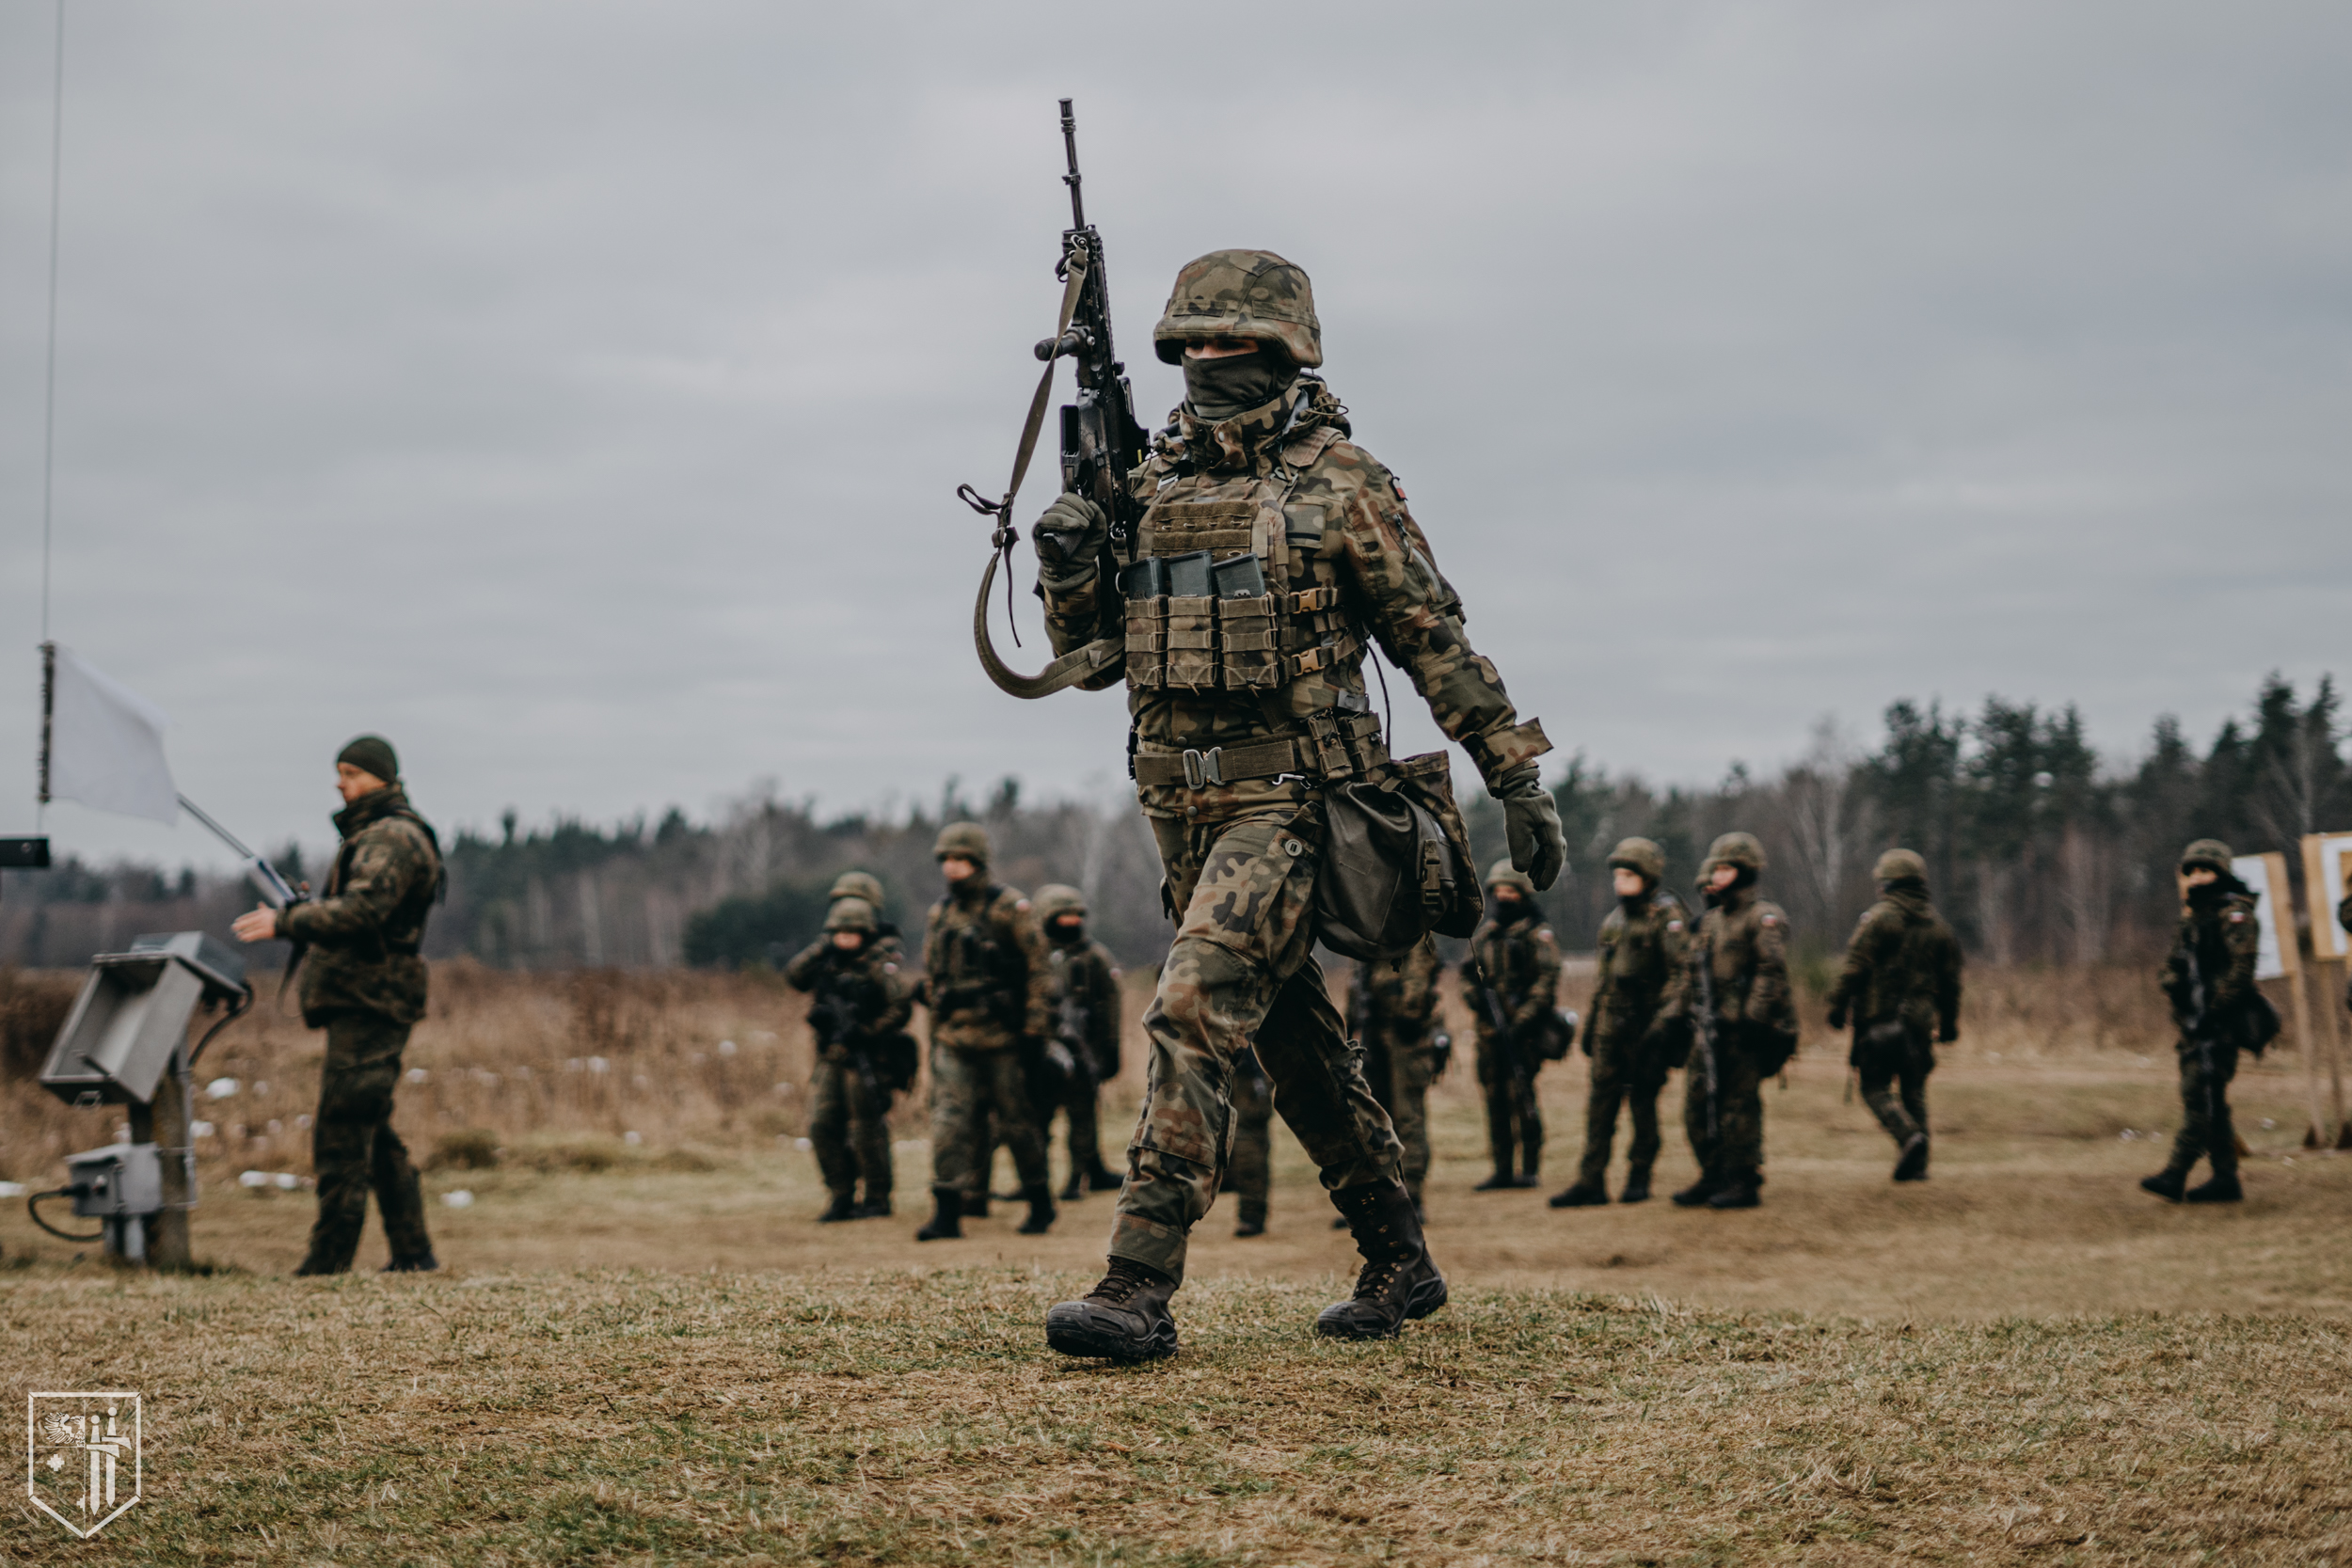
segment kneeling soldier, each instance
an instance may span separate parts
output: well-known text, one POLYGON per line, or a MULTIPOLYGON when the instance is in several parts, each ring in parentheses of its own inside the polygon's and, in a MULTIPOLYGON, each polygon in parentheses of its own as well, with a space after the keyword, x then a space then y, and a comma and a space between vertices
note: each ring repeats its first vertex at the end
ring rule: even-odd
POLYGON ((1629 1110, 1632 1126, 1627 1180, 1619 1201, 1635 1204, 1650 1197, 1651 1172, 1661 1145, 1656 1101, 1669 1070, 1681 1063, 1674 1045, 1677 1037, 1661 1016, 1681 975, 1688 933, 1685 911, 1677 897, 1662 887, 1664 853, 1645 837, 1622 840, 1609 859, 1619 905, 1606 916, 1599 931, 1597 981, 1581 1044, 1591 1064, 1584 1148, 1578 1179, 1548 1201, 1557 1209, 1607 1203, 1605 1180, 1620 1102, 1629 1110))
POLYGON ((912 1013, 912 1001, 900 977, 896 953, 882 946, 877 911, 865 898, 846 895, 834 899, 821 938, 788 962, 784 976, 797 990, 814 994, 808 1021, 817 1047, 810 1088, 808 1134, 832 1203, 819 1219, 827 1223, 891 1214, 892 1164, 886 1117, 900 1068, 886 1058, 912 1013), (856 1188, 862 1176, 865 1200, 858 1201, 856 1188))
POLYGON ((1056 1217, 1044 1143, 1029 1099, 1028 1057, 1051 1033, 1050 959, 1028 902, 1018 891, 993 883, 987 871, 991 849, 986 831, 975 822, 946 825, 934 848, 948 891, 930 911, 925 944, 926 997, 930 1009, 934 1218, 916 1233, 918 1241, 961 1237, 966 1190, 990 1153, 989 1119, 1011 1149, 1029 1212, 1021 1233, 1044 1234, 1056 1217))
POLYGON ((427 917, 444 876, 436 833, 407 802, 393 747, 379 736, 363 736, 347 744, 337 759, 337 788, 347 805, 333 818, 342 840, 324 897, 281 911, 255 910, 234 922, 234 934, 247 942, 281 938, 310 950, 301 974, 300 997, 305 1024, 326 1030, 326 1049, 312 1141, 319 1209, 300 1275, 335 1275, 349 1270, 362 1231, 371 1187, 391 1248, 387 1273, 437 1268, 427 1231, 419 1177, 390 1122, 403 1052, 412 1027, 424 1014, 428 976, 421 948, 427 917))
POLYGON ((1697 1182, 1672 1196, 1677 1206, 1727 1210, 1757 1207, 1763 1163, 1762 1080, 1777 1072, 1796 1048, 1797 1024, 1787 968, 1788 918, 1777 906, 1757 897, 1756 883, 1767 862, 1758 840, 1744 832, 1719 836, 1700 870, 1707 908, 1686 957, 1685 978, 1669 1011, 1690 1030, 1692 1057, 1686 1084, 1685 1128, 1701 1170, 1697 1182))
POLYGON ((2186 847, 2180 866, 2185 894, 2176 944, 2160 974, 2181 1033, 2177 1045, 2184 1118, 2165 1170, 2141 1181, 2143 1190, 2176 1202, 2236 1202, 2242 1198, 2235 1137, 2226 1093, 2234 1072, 2247 1014, 2260 1004, 2254 977, 2261 934, 2255 899, 2233 873, 2231 848, 2217 840, 2201 839, 2186 847), (2185 1189, 2186 1177, 2201 1156, 2210 1161, 2211 1180, 2193 1189, 2185 1189))
POLYGON ((1929 900, 1923 859, 1909 849, 1893 847, 1881 856, 1872 872, 1882 888, 1882 899, 1864 913, 1849 944, 1840 977, 1829 997, 1828 1022, 1833 1029, 1843 1029, 1851 1010, 1855 1034, 1849 1063, 1859 1074, 1864 1100, 1899 1148, 1894 1181, 1924 1180, 1931 1154, 1925 1085, 1935 1065, 1933 1044, 1956 1041, 1963 960, 1958 942, 1929 900))

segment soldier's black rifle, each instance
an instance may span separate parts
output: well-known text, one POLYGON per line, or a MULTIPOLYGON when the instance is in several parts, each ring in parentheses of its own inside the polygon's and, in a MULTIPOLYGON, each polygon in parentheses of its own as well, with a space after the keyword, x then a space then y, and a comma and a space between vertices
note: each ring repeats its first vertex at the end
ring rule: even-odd
POLYGON ((1114 348, 1103 238, 1084 214, 1072 99, 1059 102, 1073 217, 1055 273, 1065 285, 1056 329, 1035 345, 1035 356, 1045 363, 1019 441, 1009 481, 1001 499, 991 500, 966 483, 957 494, 978 514, 994 517, 991 555, 975 602, 974 633, 981 667, 1001 689, 1022 698, 1041 698, 1106 668, 1124 655, 1124 613, 1116 578, 1142 507, 1128 493, 1125 476, 1144 460, 1147 436, 1135 416, 1132 389, 1114 348), (1101 616, 1093 641, 1056 659, 1036 676, 1024 676, 1006 666, 993 646, 987 624, 989 598, 1000 565, 1007 574, 1009 624, 1012 614, 1011 550, 1018 538, 1011 510, 1038 442, 1050 399, 1056 361, 1070 358, 1076 372, 1076 400, 1060 410, 1060 465, 1063 488, 1090 499, 1108 519, 1107 534, 1098 553, 1096 593, 1101 616))
POLYGON ((822 978, 808 1016, 809 1026, 820 1049, 844 1048, 851 1069, 868 1097, 868 1104, 886 1106, 889 1099, 872 1054, 869 1016, 881 1012, 873 983, 859 976, 836 974, 822 978))
MULTIPOLYGON (((1483 958, 1474 952, 1470 961, 1476 968, 1482 999, 1494 1031, 1495 1049, 1506 1077, 1526 1104, 1534 1102, 1534 1078, 1536 1070, 1528 1052, 1518 1038, 1518 1030, 1510 1023, 1503 992, 1486 975, 1483 958)), ((1519 999, 1511 999, 1510 1007, 1515 1009, 1519 999)))

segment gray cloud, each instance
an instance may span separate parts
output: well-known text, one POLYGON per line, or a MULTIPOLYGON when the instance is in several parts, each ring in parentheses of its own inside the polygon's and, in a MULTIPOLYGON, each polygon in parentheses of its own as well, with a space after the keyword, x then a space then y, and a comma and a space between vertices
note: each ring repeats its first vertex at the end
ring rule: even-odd
MULTIPOLYGON (((1123 724, 1116 695, 1004 699, 973 667, 965 630, 985 533, 949 491, 1000 484, 1042 330, 1063 205, 1053 98, 1077 96, 1092 215, 1108 234, 1120 332, 1147 409, 1178 396, 1147 335, 1173 268, 1213 245, 1270 245, 1315 274, 1335 387, 1406 487, 1522 708, 1606 763, 1691 780, 1793 754, 1821 712, 1865 728, 1896 694, 2079 700, 2104 745, 2128 752, 2160 710, 2206 731, 2273 666, 2306 680, 2338 661, 2346 608, 2347 104, 2352 22, 2328 6, 2091 6, 1194 7, 1166 34, 1150 12, 1066 7, 413 6, 376 11, 254 5, 74 10, 69 38, 56 618, 58 636, 170 710, 183 785, 257 836, 320 835, 332 748, 364 726, 400 740, 427 809, 449 820, 706 804, 759 776, 843 805, 1015 771, 1044 790, 1111 790, 1123 724)), ((18 758, 29 818, 47 126, 48 8, 0 12, 0 611, 21 674, 0 685, 0 756, 18 758)), ((70 844, 202 853, 199 841, 61 810, 70 844)))

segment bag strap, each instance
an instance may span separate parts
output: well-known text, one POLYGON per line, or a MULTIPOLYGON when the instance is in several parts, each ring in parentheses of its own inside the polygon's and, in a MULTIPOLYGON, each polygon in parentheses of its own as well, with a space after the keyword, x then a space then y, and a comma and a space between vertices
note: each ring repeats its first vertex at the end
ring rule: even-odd
MULTIPOLYGON (((1050 399, 1058 353, 1049 355, 1033 396, 1017 449, 1008 486, 1001 499, 992 502, 965 483, 956 492, 976 512, 997 519, 991 537, 992 554, 981 580, 975 611, 974 631, 980 664, 993 682, 1009 694, 1027 699, 1040 698, 1076 683, 1124 654, 1123 639, 1100 639, 1056 659, 1036 676, 1022 676, 1005 664, 993 648, 987 625, 988 602, 999 563, 1007 568, 1008 619, 1012 623, 1013 587, 1009 564, 1018 535, 1010 521, 1011 509, 1036 449, 1050 399)), ((1066 281, 1056 329, 1048 342, 1058 346, 1067 334, 1085 283, 1088 257, 1083 247, 1073 247, 1066 256, 1066 281)), ((1017 625, 1013 625, 1014 640, 1019 646, 1017 625)))

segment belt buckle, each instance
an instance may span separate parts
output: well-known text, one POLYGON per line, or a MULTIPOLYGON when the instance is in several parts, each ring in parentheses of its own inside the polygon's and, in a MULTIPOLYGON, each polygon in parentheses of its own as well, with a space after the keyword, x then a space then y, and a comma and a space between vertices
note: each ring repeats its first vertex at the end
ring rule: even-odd
POLYGON ((1224 782, 1221 771, 1221 748, 1211 748, 1205 752, 1188 749, 1182 753, 1181 761, 1187 787, 1197 791, 1213 784, 1221 785, 1224 782))

